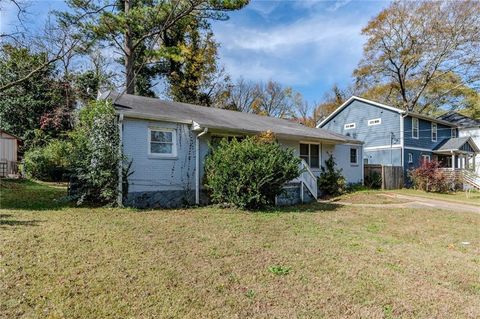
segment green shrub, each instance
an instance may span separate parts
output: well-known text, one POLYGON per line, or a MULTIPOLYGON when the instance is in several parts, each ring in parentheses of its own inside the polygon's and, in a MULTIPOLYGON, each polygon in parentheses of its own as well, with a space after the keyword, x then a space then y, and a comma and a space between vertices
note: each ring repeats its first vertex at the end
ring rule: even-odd
POLYGON ((336 164, 332 155, 331 155, 325 162, 325 166, 326 167, 322 166, 320 175, 318 179, 318 184, 319 188, 323 195, 336 196, 341 194, 345 192, 346 187, 346 183, 345 179, 342 174, 342 169, 336 169, 335 166, 336 164))
POLYGON ((118 166, 121 159, 119 152, 120 144, 117 117, 114 109, 111 103, 107 101, 94 101, 80 110, 79 117, 79 122, 71 135, 74 147, 73 158, 73 170, 74 176, 70 194, 77 199, 79 203, 86 201, 104 204, 115 204, 118 193, 118 166))
POLYGON ((24 154, 24 172, 28 177, 45 181, 68 181, 70 173, 70 164, 71 166, 70 158, 72 150, 72 146, 70 142, 61 140, 52 140, 45 145, 46 146, 32 148, 24 154))
POLYGON ((257 209, 274 204, 276 196, 282 192, 285 183, 299 176, 299 169, 300 159, 296 157, 291 149, 282 148, 279 144, 263 137, 248 137, 241 141, 234 139, 229 143, 225 138, 212 150, 205 163, 205 186, 209 190, 211 199, 215 203, 225 203, 247 209, 257 209))
POLYGON ((382 177, 380 173, 374 171, 370 173, 370 175, 365 175, 365 180, 364 182, 365 186, 371 189, 380 189, 382 186, 382 177))

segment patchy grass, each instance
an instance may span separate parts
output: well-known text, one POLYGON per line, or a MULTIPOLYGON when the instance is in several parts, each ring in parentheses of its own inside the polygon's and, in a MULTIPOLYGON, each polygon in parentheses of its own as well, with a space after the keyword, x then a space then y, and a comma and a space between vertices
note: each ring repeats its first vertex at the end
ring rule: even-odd
POLYGON ((345 194, 337 197, 332 201, 335 202, 340 201, 352 203, 375 204, 386 204, 405 203, 406 201, 401 199, 390 196, 390 194, 382 191, 376 190, 366 190, 345 194))
POLYGON ((180 210, 158 210, 137 212, 129 209, 83 208, 66 207, 60 202, 36 204, 42 195, 57 191, 47 185, 22 182, 14 186, 0 188, 2 199, 9 198, 9 207, 0 202, 0 317, 9 318, 173 318, 184 317, 223 318, 244 317, 269 318, 323 318, 476 318, 480 312, 480 215, 430 210, 360 208, 318 204, 293 208, 252 213, 212 207, 180 210), (18 209, 18 201, 28 201, 22 207, 34 207, 18 209))
POLYGON ((439 193, 425 192, 420 190, 408 189, 402 189, 398 190, 388 191, 399 194, 417 196, 427 198, 443 200, 452 202, 456 202, 466 204, 480 205, 480 192, 476 191, 466 192, 455 192, 443 194, 439 193))

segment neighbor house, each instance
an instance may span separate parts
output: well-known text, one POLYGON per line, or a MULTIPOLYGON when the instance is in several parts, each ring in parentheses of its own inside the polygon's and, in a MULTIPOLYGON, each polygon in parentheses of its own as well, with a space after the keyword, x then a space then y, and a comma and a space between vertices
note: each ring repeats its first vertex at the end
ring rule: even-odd
MULTIPOLYGON (((471 138, 476 145, 480 147, 480 119, 474 119, 461 114, 457 112, 449 112, 439 117, 439 119, 447 121, 456 124, 458 128, 458 136, 461 138, 471 138)), ((480 175, 480 155, 478 152, 475 157, 472 156, 466 159, 467 161, 466 165, 476 169, 474 169, 477 175, 480 175)))
POLYGON ((363 163, 368 164, 378 164, 403 167, 405 174, 407 170, 420 166, 423 159, 429 161, 433 159, 440 161, 443 167, 455 169, 474 168, 468 166, 469 159, 474 157, 480 151, 472 138, 459 137, 459 131, 455 123, 404 110, 358 97, 352 96, 319 124, 318 128, 323 128, 364 142, 363 163))
POLYGON ((21 139, 12 134, 0 129, 0 177, 6 177, 18 174, 18 147, 21 139))
POLYGON ((348 183, 363 183, 362 143, 356 140, 325 129, 310 128, 288 120, 195 105, 165 101, 158 99, 125 94, 105 93, 100 98, 111 98, 117 111, 121 130, 122 152, 132 163, 131 169, 133 173, 128 179, 129 186, 125 204, 138 207, 177 207, 183 204, 206 203, 207 199, 202 184, 205 158, 210 151, 209 144, 219 139, 252 135, 267 131, 273 132, 281 145, 291 148, 302 160, 304 171, 299 178, 288 184, 288 197, 278 197, 278 204, 295 203, 318 197, 316 177, 320 174, 320 167, 331 153, 334 156, 348 183))

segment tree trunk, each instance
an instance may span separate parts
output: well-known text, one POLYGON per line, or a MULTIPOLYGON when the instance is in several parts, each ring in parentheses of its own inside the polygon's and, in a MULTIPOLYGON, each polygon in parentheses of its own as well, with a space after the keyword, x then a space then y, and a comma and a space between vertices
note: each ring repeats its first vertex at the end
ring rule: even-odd
MULTIPOLYGON (((135 85, 134 62, 134 54, 132 36, 132 32, 131 27, 127 24, 125 35, 125 69, 126 81, 125 85, 126 89, 126 94, 135 94, 135 85)), ((124 0, 125 8, 125 14, 127 17, 130 9, 130 0, 124 0)))

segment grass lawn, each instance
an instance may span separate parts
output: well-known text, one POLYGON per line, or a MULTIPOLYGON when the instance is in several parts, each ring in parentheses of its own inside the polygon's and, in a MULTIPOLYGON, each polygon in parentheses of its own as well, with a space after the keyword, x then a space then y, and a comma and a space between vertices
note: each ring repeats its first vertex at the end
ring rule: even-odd
POLYGON ((389 204, 404 203, 407 201, 405 200, 388 196, 385 196, 386 192, 378 190, 364 190, 350 193, 339 196, 333 199, 333 202, 344 202, 353 203, 374 204, 389 204))
POLYGON ((467 204, 480 205, 480 192, 476 191, 470 192, 454 192, 445 194, 437 193, 426 192, 418 190, 410 189, 401 189, 399 190, 390 191, 399 194, 410 195, 428 198, 462 203, 467 204))
POLYGON ((391 208, 379 209, 316 204, 273 211, 253 213, 210 207, 196 209, 140 211, 121 209, 68 207, 65 202, 52 200, 65 195, 65 189, 26 181, 22 182, 1 182, 0 196, 0 318, 251 318, 478 318, 480 311, 480 214, 391 208))

